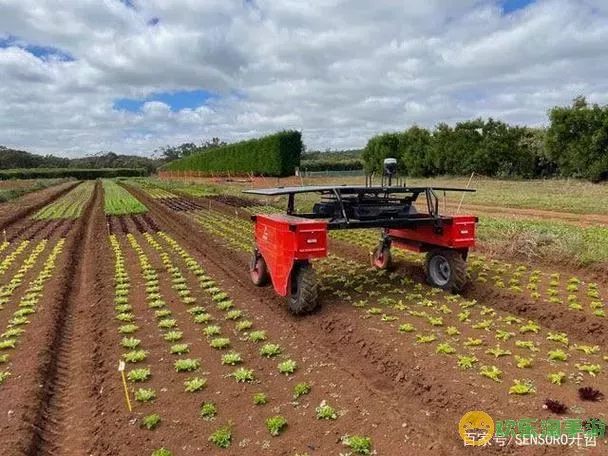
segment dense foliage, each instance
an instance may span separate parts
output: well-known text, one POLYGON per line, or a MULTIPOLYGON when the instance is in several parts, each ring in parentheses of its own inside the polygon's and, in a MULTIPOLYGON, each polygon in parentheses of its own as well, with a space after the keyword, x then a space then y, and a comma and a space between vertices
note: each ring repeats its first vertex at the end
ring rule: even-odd
POLYGON ((71 159, 49 155, 43 156, 24 151, 11 149, 4 146, 0 146, 0 169, 43 168, 65 168, 88 169, 98 169, 119 168, 123 169, 144 168, 149 173, 155 170, 157 166, 162 162, 159 160, 133 155, 121 155, 111 152, 102 152, 88 157, 71 159))
POLYGON ((398 158, 401 173, 411 176, 467 175, 473 172, 488 176, 530 178, 557 176, 587 178, 593 180, 608 179, 608 107, 589 106, 583 98, 577 98, 571 107, 554 107, 550 113, 551 126, 547 129, 513 126, 491 118, 487 120, 479 119, 460 122, 453 127, 440 123, 433 131, 414 126, 402 132, 380 134, 371 138, 363 152, 366 172, 381 172, 384 159, 390 157, 398 158))
POLYGON ((403 132, 381 134, 370 139, 363 153, 366 172, 381 172, 384 158, 393 157, 399 159, 400 172, 411 176, 464 175, 474 172, 489 176, 514 177, 540 177, 553 174, 555 166, 546 156, 543 145, 544 130, 509 125, 493 119, 461 122, 452 127, 441 123, 432 131, 414 126, 403 132))
POLYGON ((549 155, 557 164, 561 175, 587 178, 593 180, 608 179, 608 106, 589 105, 584 98, 578 97, 570 107, 556 107, 550 111, 551 125, 547 133, 547 151, 549 155))
POLYGON ((123 169, 119 168, 107 169, 87 169, 65 168, 32 168, 30 169, 16 169, 0 170, 0 180, 13 179, 69 178, 75 178, 81 180, 88 180, 100 178, 127 177, 134 177, 145 176, 149 174, 146 169, 141 168, 135 169, 136 168, 123 169))
POLYGON ((287 176, 293 174, 296 166, 300 166, 300 158, 303 147, 301 139, 301 133, 296 131, 283 131, 278 133, 260 138, 240 142, 189 155, 184 158, 171 162, 163 166, 161 170, 178 171, 201 171, 209 174, 227 172, 234 174, 245 174, 249 173, 273 176, 287 176))

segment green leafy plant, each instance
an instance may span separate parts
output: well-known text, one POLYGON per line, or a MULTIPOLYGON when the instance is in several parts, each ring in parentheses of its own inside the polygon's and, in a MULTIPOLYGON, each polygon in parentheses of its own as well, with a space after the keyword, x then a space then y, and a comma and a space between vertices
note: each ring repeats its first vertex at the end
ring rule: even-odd
POLYGON ((227 448, 230 446, 232 438, 231 425, 226 425, 215 431, 208 439, 212 443, 221 448, 227 448))
POLYGON ((529 320, 527 324, 521 326, 519 331, 521 332, 519 333, 525 333, 532 332, 536 333, 540 330, 540 326, 538 324, 531 320, 529 320))
POLYGON ((496 336, 495 334, 496 339, 503 341, 508 341, 510 338, 515 336, 515 333, 506 331, 504 330, 498 329, 496 332, 496 336))
POLYGON ((427 336, 418 334, 417 336, 416 334, 416 343, 421 344, 426 343, 430 343, 438 339, 435 334, 432 334, 427 336))
POLYGON ((311 385, 308 383, 303 382, 295 385, 294 389, 293 398, 297 399, 303 395, 309 394, 311 390, 311 385))
POLYGON ((222 364, 227 365, 231 365, 233 366, 237 364, 242 362, 242 358, 240 354, 241 353, 233 352, 229 352, 231 353, 227 353, 222 356, 222 364))
POLYGON ((225 317, 226 320, 235 320, 239 319, 242 315, 242 311, 240 310, 232 310, 228 312, 227 313, 225 317))
POLYGON ((586 372, 590 375, 594 377, 600 373, 601 371, 601 366, 598 364, 577 364, 579 363, 575 364, 576 368, 580 370, 581 371, 586 372))
POLYGON ((469 337, 466 341, 463 342, 463 345, 471 347, 479 346, 483 345, 483 343, 482 339, 474 339, 469 337))
POLYGON ((455 327, 454 326, 450 326, 446 328, 446 334, 449 336, 455 336, 460 335, 460 331, 455 327))
POLYGON ((169 331, 164 334, 163 336, 164 340, 170 342, 174 342, 178 341, 182 339, 183 335, 182 331, 178 331, 172 330, 174 331, 169 331))
POLYGON ((154 400, 156 397, 156 392, 154 389, 148 388, 139 388, 139 389, 135 391, 135 397, 136 401, 143 402, 148 402, 154 400))
POLYGON ((485 354, 490 354, 497 358, 504 356, 508 356, 511 355, 511 351, 502 349, 498 344, 496 347, 486 350, 485 354))
POLYGON ((143 350, 134 350, 123 354, 123 358, 124 358, 126 362, 133 363, 144 361, 147 357, 148 352, 143 350))
POLYGON ((500 382, 500 376, 503 372, 495 366, 481 366, 480 371, 480 375, 487 378, 491 379, 497 382, 500 382))
POLYGON ((195 392, 199 391, 203 389, 207 386, 207 379, 202 377, 195 377, 187 379, 184 383, 186 393, 187 392, 195 392))
POLYGON ((251 328, 253 325, 253 323, 249 320, 243 320, 236 323, 235 328, 237 331, 241 332, 251 328))
POLYGON ((139 329, 139 327, 133 324, 126 324, 128 325, 123 325, 119 327, 119 333, 124 334, 131 334, 135 332, 139 329))
POLYGON ((278 436, 284 429, 287 425, 287 420, 283 416, 278 415, 268 418, 265 422, 266 426, 268 430, 272 436, 278 436))
POLYGON ((535 344, 531 341, 527 341, 517 340, 515 343, 516 347, 521 348, 526 348, 534 352, 540 351, 535 344))
POLYGON ((173 453, 169 450, 163 447, 163 448, 158 449, 153 451, 151 455, 152 456, 173 456, 173 453))
POLYGON ((259 331, 252 331, 249 335, 249 340, 253 342, 258 342, 266 340, 266 332, 262 330, 257 330, 259 331))
POLYGON ((144 427, 149 430, 153 430, 158 427, 158 426, 161 422, 161 417, 157 414, 152 414, 142 418, 142 421, 141 426, 144 427))
POLYGON ((171 354, 185 354, 189 352, 189 345, 187 344, 175 344, 171 346, 170 351, 171 354))
POLYGON ((214 338, 209 343, 212 348, 219 349, 225 349, 230 347, 231 345, 230 339, 226 338, 214 338))
POLYGON ((213 318, 210 314, 206 313, 200 313, 195 316, 194 321, 195 323, 200 324, 205 324, 213 320, 213 318))
POLYGON ((5 340, 0 340, 0 350, 13 349, 16 347, 17 340, 15 339, 3 339, 5 340))
POLYGON ((264 357, 271 358, 280 354, 282 351, 281 347, 277 344, 268 343, 270 344, 265 344, 260 350, 260 355, 264 357))
POLYGON ((350 436, 346 435, 341 438, 343 444, 351 449, 355 454, 362 455, 372 455, 372 443, 370 438, 362 436, 356 435, 350 436))
POLYGON ((242 367, 237 369, 230 375, 239 383, 244 382, 251 382, 255 379, 254 372, 252 369, 247 369, 242 367))
POLYGON ((149 368, 140 368, 138 369, 134 369, 128 372, 127 377, 129 381, 134 382, 142 382, 148 380, 150 377, 151 373, 149 368))
POLYGON ((521 395, 525 395, 533 393, 536 391, 533 383, 529 380, 525 381, 521 381, 516 379, 512 385, 509 390, 509 394, 521 395))
POLYGON ((436 351, 437 354, 451 354, 455 353, 456 350, 451 346, 447 343, 442 343, 437 346, 436 351))
POLYGON ((559 342, 567 346, 569 342, 568 337, 566 333, 555 333, 549 332, 547 336, 547 340, 558 342, 559 342))
POLYGON ((549 360, 566 361, 568 358, 568 354, 562 350, 558 349, 547 352, 549 360))
POLYGON ((11 375, 10 372, 6 371, 0 371, 0 384, 1 384, 11 375))
POLYGON ((478 360, 475 356, 461 355, 458 358, 457 365, 460 370, 465 370, 473 368, 474 364, 478 362, 478 360))
POLYGON ((277 367, 279 372, 282 374, 287 375, 293 374, 297 368, 297 364, 294 360, 288 359, 284 361, 279 363, 277 367))
POLYGON ((179 359, 174 362, 174 367, 177 372, 189 372, 197 370, 200 366, 200 360, 196 359, 179 359))
POLYGON ((161 329, 169 329, 173 328, 177 326, 177 321, 174 319, 163 319, 158 322, 158 327, 161 329))
POLYGON ((556 373, 552 373, 548 374, 548 378, 550 382, 557 385, 561 385, 565 381, 566 375, 564 372, 560 372, 556 373))
POLYGON ((408 332, 413 332, 415 329, 413 325, 409 323, 404 323, 399 326, 399 331, 401 332, 410 333, 408 332))
POLYGON ((200 412, 200 416, 204 419, 208 421, 212 420, 216 415, 217 413, 217 409, 214 403, 212 402, 205 402, 201 405, 200 412))
POLYGON ((532 364, 533 358, 527 358, 516 355, 515 356, 516 361, 518 369, 519 368, 528 368, 532 366, 532 364))
POLYGON ((256 405, 263 405, 267 403, 268 399, 266 394, 262 392, 258 392, 260 393, 255 393, 253 396, 253 403, 256 405))
POLYGON ((320 419, 329 420, 336 420, 338 416, 334 408, 327 404, 324 399, 316 409, 315 408, 317 415, 317 419, 322 420, 320 419))
POLYGON ((600 352, 600 347, 596 345, 597 346, 581 345, 575 344, 573 348, 576 350, 581 351, 587 355, 591 355, 596 354, 600 352))

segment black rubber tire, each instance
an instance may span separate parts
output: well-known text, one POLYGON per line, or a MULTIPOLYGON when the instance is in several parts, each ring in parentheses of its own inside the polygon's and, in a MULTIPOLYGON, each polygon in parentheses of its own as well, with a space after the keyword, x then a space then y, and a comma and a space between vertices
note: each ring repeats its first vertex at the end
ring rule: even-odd
POLYGON ((253 283, 257 286, 261 287, 267 285, 269 282, 270 277, 269 275, 267 266, 263 257, 258 253, 254 252, 250 261, 249 268, 250 276, 253 283))
POLYGON ((467 278, 466 263, 461 252, 455 250, 445 249, 435 249, 428 252, 426 256, 425 269, 428 283, 433 286, 448 291, 455 293, 459 293, 465 286, 467 282, 467 278), (445 261, 449 266, 449 278, 443 283, 439 283, 433 279, 433 273, 431 269, 434 263, 434 259, 437 261, 445 261))
POLYGON ((392 257, 390 249, 382 244, 381 244, 374 250, 372 260, 372 265, 377 268, 383 270, 387 270, 391 268, 392 264, 392 257))
POLYGON ((295 315, 301 315, 309 313, 315 310, 318 306, 318 299, 317 279, 313 268, 308 264, 296 264, 292 270, 291 283, 291 292, 289 298, 289 305, 291 313, 295 315))

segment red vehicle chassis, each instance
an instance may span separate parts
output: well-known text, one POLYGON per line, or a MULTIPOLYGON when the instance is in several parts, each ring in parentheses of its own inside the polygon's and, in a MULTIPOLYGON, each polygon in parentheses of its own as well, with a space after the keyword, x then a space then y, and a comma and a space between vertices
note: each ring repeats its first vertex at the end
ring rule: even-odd
MULTIPOLYGON (((367 215, 359 219, 350 218, 340 195, 334 202, 339 217, 318 218, 325 215, 326 207, 315 208, 318 213, 293 215, 293 194, 281 189, 269 189, 290 194, 290 207, 287 214, 267 215, 255 215, 251 218, 255 224, 255 245, 250 267, 251 280, 257 285, 263 285, 270 281, 278 294, 289 297, 291 310, 297 314, 310 311, 317 306, 316 280, 310 263, 311 259, 326 257, 328 252, 328 231, 335 229, 350 229, 376 227, 383 228, 380 243, 373 253, 372 264, 379 268, 385 269, 391 266, 391 246, 414 251, 427 253, 426 269, 429 283, 447 290, 459 292, 466 283, 466 270, 465 263, 468 252, 475 244, 476 217, 468 215, 441 216, 431 210, 431 214, 420 214, 411 207, 417 196, 429 189, 414 189, 414 198, 400 205, 403 199, 392 200, 380 199, 376 196, 349 200, 348 204, 358 213, 367 215), (387 217, 387 210, 395 212, 396 208, 403 213, 387 217), (378 205, 374 205, 369 202, 378 202, 382 209, 376 213, 378 205)), ((268 194, 269 190, 264 190, 262 194, 268 194)), ((256 194, 263 191, 250 191, 256 194)))

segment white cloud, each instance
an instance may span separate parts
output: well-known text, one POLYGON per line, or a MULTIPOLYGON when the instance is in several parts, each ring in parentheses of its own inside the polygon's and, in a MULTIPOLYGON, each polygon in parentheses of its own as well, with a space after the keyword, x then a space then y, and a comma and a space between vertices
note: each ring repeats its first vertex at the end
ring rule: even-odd
POLYGON ((0 144, 70 156, 110 149, 116 152, 150 154, 157 146, 218 136, 227 140, 237 140, 286 128, 302 129, 308 148, 360 147, 374 133, 405 128, 413 124, 428 126, 480 116, 493 116, 507 121, 534 125, 546 122, 546 110, 555 104, 565 104, 581 93, 594 101, 608 103, 608 49, 608 9, 602 0, 538 0, 526 9, 504 16, 496 0, 412 1, 406 6, 393 0, 317 0, 309 3, 296 0, 204 0, 136 0, 132 9, 118 0, 0 0, 0 38, 17 37, 18 41, 0 51, 0 144), (148 100, 137 113, 115 111, 114 102, 121 98, 143 99, 156 92, 203 89, 221 95, 201 107, 176 111, 163 102, 148 100), (27 45, 55 47, 73 57, 74 61, 32 55, 27 45), (155 27, 147 24, 155 16, 161 20, 155 27))

